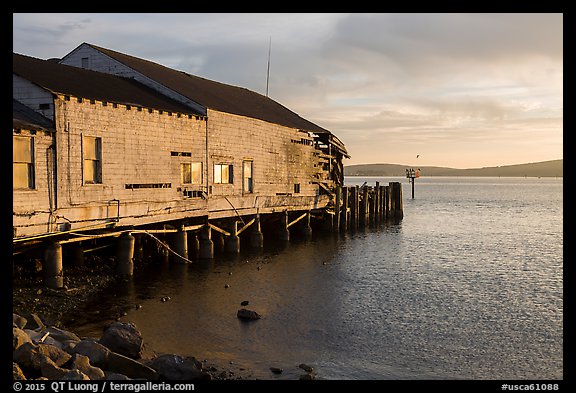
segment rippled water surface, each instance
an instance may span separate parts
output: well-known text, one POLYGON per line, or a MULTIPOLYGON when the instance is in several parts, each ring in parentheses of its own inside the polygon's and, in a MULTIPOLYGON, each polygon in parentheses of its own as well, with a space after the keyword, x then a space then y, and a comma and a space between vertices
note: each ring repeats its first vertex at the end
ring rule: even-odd
MULTIPOLYGON (((100 302, 102 312, 124 306, 128 314, 121 320, 134 322, 141 331, 150 350, 232 362, 252 368, 254 376, 263 379, 295 379, 302 373, 296 366, 301 363, 312 365, 323 379, 563 379, 563 179, 539 178, 417 178, 414 200, 406 178, 346 178, 347 185, 401 180, 404 188, 404 219, 398 224, 387 224, 363 231, 331 236, 315 235, 311 241, 294 241, 285 248, 267 247, 259 256, 243 252, 238 258, 218 257, 213 261, 185 265, 159 265, 139 270, 131 282, 106 294, 100 302), (235 316, 242 300, 251 302, 248 307, 264 315, 261 320, 245 323, 235 316), (271 365, 286 370, 279 376, 270 373, 271 365), (169 295, 169 303, 158 300, 169 295)), ((95 323, 74 327, 85 335, 99 330, 102 326, 95 323)))

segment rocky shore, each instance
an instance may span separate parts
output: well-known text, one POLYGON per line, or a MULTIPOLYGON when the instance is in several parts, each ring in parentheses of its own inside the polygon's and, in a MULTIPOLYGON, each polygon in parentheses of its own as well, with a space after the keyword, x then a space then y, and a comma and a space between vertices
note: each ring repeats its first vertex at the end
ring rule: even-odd
MULTIPOLYGON (((196 380, 227 379, 246 379, 250 377, 249 370, 243 370, 212 364, 207 360, 199 361, 192 357, 185 357, 174 354, 146 354, 144 341, 136 326, 111 319, 100 337, 80 337, 65 327, 77 319, 85 319, 84 306, 97 299, 104 289, 121 279, 114 273, 114 256, 87 255, 82 266, 65 266, 64 287, 60 289, 49 289, 44 284, 40 260, 31 259, 14 265, 13 280, 13 379, 91 379, 196 380)), ((134 272, 145 266, 146 261, 139 261, 134 272)), ((99 318, 96 313, 92 318, 99 318)))
POLYGON ((107 327, 100 338, 81 338, 72 332, 52 326, 48 326, 35 314, 27 314, 26 317, 13 313, 13 380, 31 379, 66 380, 129 380, 133 379, 154 380, 197 380, 230 379, 230 375, 200 361, 193 357, 184 357, 173 354, 165 354, 149 358, 142 358, 143 338, 136 326, 130 323, 114 322, 107 327))
POLYGON ((82 266, 65 266, 64 287, 60 289, 49 289, 44 284, 41 260, 37 259, 29 259, 14 265, 13 284, 13 300, 12 304, 14 313, 23 315, 27 313, 31 313, 42 316, 48 325, 60 327, 76 317, 77 310, 95 298, 105 288, 119 278, 114 273, 113 260, 96 254, 86 255, 85 262, 82 266))
MULTIPOLYGON (((15 265, 13 284, 13 379, 86 380, 129 380, 133 379, 148 380, 227 380, 256 379, 250 370, 234 364, 216 364, 206 359, 199 360, 192 356, 184 356, 177 354, 166 354, 148 353, 143 337, 136 326, 130 323, 120 322, 121 313, 115 320, 110 320, 100 337, 80 337, 66 327, 67 323, 86 316, 82 314, 83 306, 96 299, 102 290, 119 280, 110 261, 94 255, 81 267, 67 266, 63 289, 49 289, 44 286, 39 261, 29 261, 27 265, 15 265)), ((238 311, 238 318, 250 320, 260 319, 260 314, 243 308, 238 311)), ((299 379, 316 379, 316 374, 311 367, 302 364, 299 368, 306 372, 299 379)), ((283 373, 281 369, 270 367, 271 375, 283 373)))

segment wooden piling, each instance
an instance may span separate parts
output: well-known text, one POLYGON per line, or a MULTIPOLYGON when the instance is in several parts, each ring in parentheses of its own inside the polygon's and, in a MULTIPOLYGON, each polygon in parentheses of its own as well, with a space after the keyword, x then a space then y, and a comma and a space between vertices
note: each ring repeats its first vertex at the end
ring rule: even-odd
POLYGON ((117 274, 124 276, 133 276, 133 266, 134 268, 133 259, 134 254, 135 238, 128 231, 119 236, 117 244, 117 274))
POLYGON ((198 236, 196 233, 192 232, 188 234, 188 258, 191 259, 196 259, 198 258, 200 246, 198 236))
POLYGON ((402 190, 402 184, 398 182, 389 182, 390 190, 390 212, 391 218, 398 219, 404 218, 403 217, 402 190))
POLYGON ((391 217, 391 205, 390 190, 390 186, 388 185, 389 186, 385 186, 385 193, 384 204, 385 218, 388 219, 391 217))
POLYGON ((188 259, 188 244, 187 233, 182 226, 180 226, 174 237, 174 244, 172 248, 178 255, 172 254, 174 262, 179 263, 183 263, 187 262, 183 258, 188 259))
POLYGON ((290 239, 290 233, 288 227, 288 212, 287 210, 282 214, 281 218, 278 233, 278 239, 281 241, 289 241, 290 239))
POLYGON ((261 215, 257 214, 250 235, 250 247, 255 249, 259 249, 263 248, 263 235, 261 231, 260 216, 261 215))
POLYGON ((361 224, 363 228, 367 227, 369 223, 369 195, 368 191, 369 191, 367 186, 364 186, 362 190, 361 216, 361 224))
POLYGON ((312 228, 310 224, 311 216, 310 211, 308 211, 305 218, 304 219, 304 223, 302 231, 304 236, 307 240, 311 239, 312 235, 312 228))
POLYGON ((238 222, 234 220, 232 227, 231 233, 230 236, 226 237, 225 242, 225 251, 229 253, 239 253, 240 251, 240 240, 237 234, 238 232, 238 222))
POLYGON ((213 231, 212 234, 212 240, 214 245, 214 249, 218 252, 223 252, 225 248, 225 235, 217 231, 213 231))
POLYGON ((397 196, 396 195, 397 201, 396 219, 402 219, 403 217, 403 190, 402 183, 398 182, 397 183, 397 192, 396 190, 397 196))
POLYGON ((349 187, 342 187, 342 201, 341 214, 340 231, 347 231, 348 229, 348 224, 349 220, 348 218, 349 194, 348 189, 349 191, 349 187))
POLYGON ((43 265, 44 285, 49 288, 54 289, 59 289, 63 287, 63 275, 62 252, 62 246, 59 242, 54 242, 48 246, 45 251, 43 265))
POLYGON ((74 267, 83 267, 85 262, 84 257, 84 247, 79 243, 75 243, 77 244, 72 244, 70 247, 70 258, 74 267))
POLYGON ((375 221, 375 193, 373 189, 369 189, 369 221, 370 225, 374 225, 375 221))
POLYGON ((211 227, 207 224, 200 229, 199 244, 199 253, 198 257, 201 259, 210 259, 214 258, 214 244, 211 238, 211 227))
POLYGON ((136 235, 133 234, 135 241, 134 250, 134 254, 133 258, 135 262, 142 261, 144 257, 143 235, 140 234, 136 235))
POLYGON ((351 195, 350 196, 350 211, 351 215, 350 220, 350 227, 353 231, 357 230, 358 226, 359 203, 359 188, 356 184, 356 186, 350 188, 351 195))
POLYGON ((386 216, 385 197, 386 187, 384 186, 380 186, 380 221, 382 222, 385 220, 386 216))
POLYGON ((380 222, 380 183, 377 181, 375 185, 374 192, 374 223, 377 224, 380 222))
POLYGON ((333 230, 334 232, 338 232, 340 230, 341 214, 341 197, 342 191, 340 186, 336 186, 335 193, 335 202, 334 213, 335 213, 334 217, 333 230))

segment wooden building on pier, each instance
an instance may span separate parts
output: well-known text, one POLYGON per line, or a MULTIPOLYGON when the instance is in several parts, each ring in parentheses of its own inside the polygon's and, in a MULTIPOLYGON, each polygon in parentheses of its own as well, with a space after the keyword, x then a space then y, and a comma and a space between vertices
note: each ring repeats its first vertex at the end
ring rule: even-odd
POLYGON ((276 226, 273 237, 289 241, 291 227, 297 223, 305 237, 311 233, 312 214, 333 233, 381 222, 385 218, 402 218, 402 189, 400 183, 373 187, 344 187, 343 160, 349 156, 343 143, 331 132, 303 118, 270 98, 243 88, 212 81, 118 52, 84 43, 60 60, 44 60, 13 53, 13 234, 14 254, 25 253, 36 246, 44 251, 43 267, 46 285, 56 288, 63 287, 62 245, 74 242, 73 254, 83 256, 83 242, 92 243, 103 238, 118 237, 116 258, 119 274, 132 275, 136 239, 140 251, 145 234, 153 239, 159 256, 171 251, 178 261, 188 261, 188 246, 194 247, 197 258, 214 257, 213 229, 226 251, 239 252, 241 233, 249 234, 250 245, 256 249, 264 246, 260 222, 276 226), (170 247, 153 234, 170 234, 170 247))
POLYGON ((84 43, 59 61, 38 59, 13 53, 14 145, 13 231, 15 240, 71 231, 110 228, 130 228, 167 223, 189 225, 215 219, 289 211, 307 211, 324 208, 331 202, 334 187, 343 184, 342 160, 349 155, 341 141, 329 131, 303 118, 270 98, 243 88, 204 79, 145 60, 84 43), (23 111, 36 118, 23 121, 23 111))

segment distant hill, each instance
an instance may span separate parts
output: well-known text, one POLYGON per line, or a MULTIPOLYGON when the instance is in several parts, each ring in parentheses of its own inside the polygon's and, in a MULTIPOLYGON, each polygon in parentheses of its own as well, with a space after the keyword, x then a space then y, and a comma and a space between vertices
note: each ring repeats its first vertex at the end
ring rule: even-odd
POLYGON ((563 177, 563 159, 538 162, 503 166, 461 169, 431 166, 421 166, 394 164, 370 164, 350 165, 344 167, 344 174, 348 176, 405 176, 405 172, 406 168, 420 168, 421 172, 421 176, 491 176, 514 177, 563 177))

